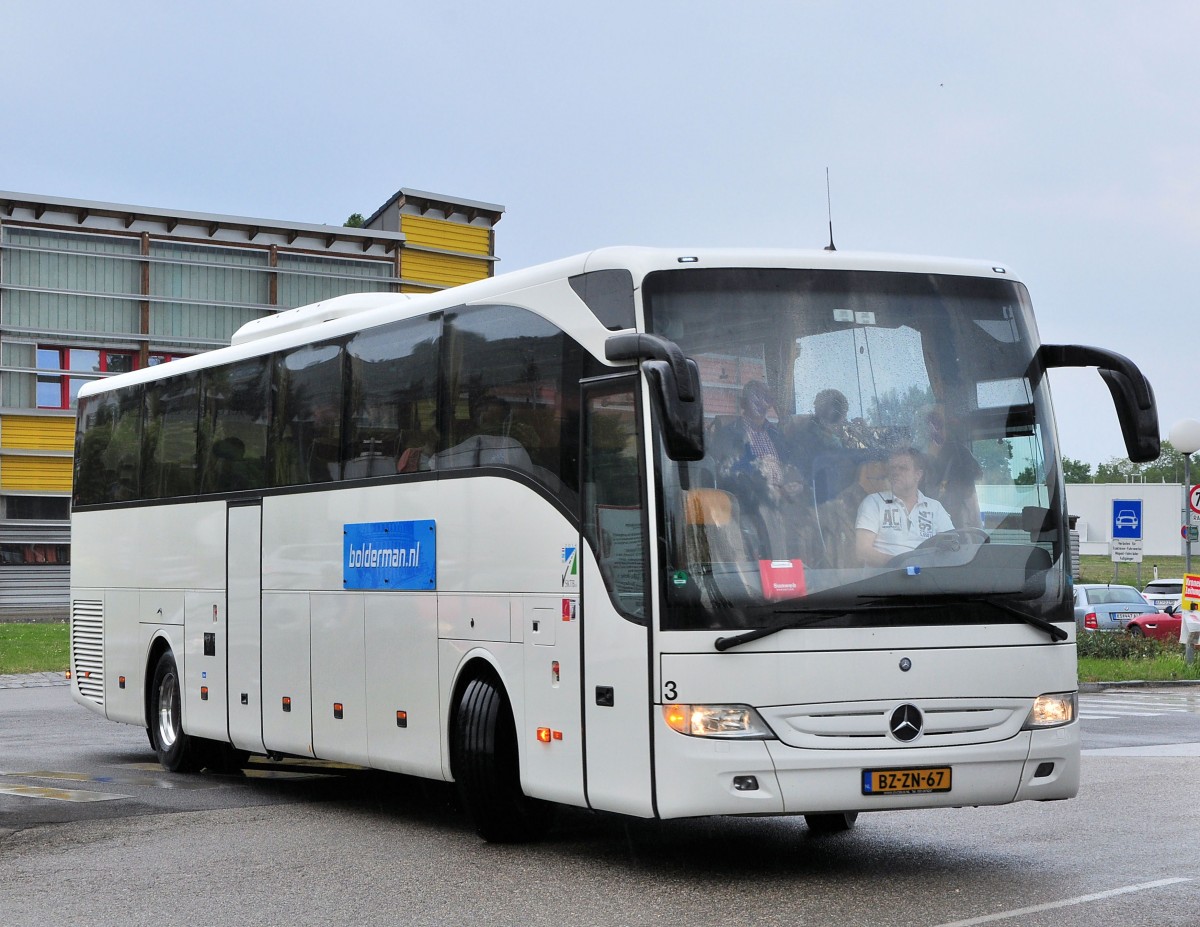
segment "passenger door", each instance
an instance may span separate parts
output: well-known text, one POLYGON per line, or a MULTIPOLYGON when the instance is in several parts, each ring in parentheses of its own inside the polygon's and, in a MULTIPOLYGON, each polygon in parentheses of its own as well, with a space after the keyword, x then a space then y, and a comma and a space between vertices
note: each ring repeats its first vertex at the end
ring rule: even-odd
POLYGON ((653 816, 652 772, 649 602, 649 557, 641 401, 636 375, 599 379, 582 385, 583 437, 580 460, 583 537, 579 556, 583 587, 581 614, 584 662, 583 695, 588 802, 591 807, 641 816, 653 816))
POLYGON ((261 666, 262 511, 260 499, 249 503, 231 503, 227 510, 227 587, 228 693, 229 735, 235 747, 263 754, 261 666))

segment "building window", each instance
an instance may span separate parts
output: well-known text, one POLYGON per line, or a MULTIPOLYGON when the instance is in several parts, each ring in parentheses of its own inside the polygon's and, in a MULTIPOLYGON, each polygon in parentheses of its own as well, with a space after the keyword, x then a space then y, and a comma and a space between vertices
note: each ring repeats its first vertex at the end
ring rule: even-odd
POLYGON ((70 499, 66 497, 40 496, 20 496, 14 495, 0 498, 3 504, 2 517, 12 520, 54 521, 67 521, 70 516, 70 499))
POLYGON ((7 566, 40 565, 70 565, 70 546, 66 544, 26 543, 0 543, 0 564, 7 566))
MULTIPOLYGON (((93 377, 72 376, 62 371, 109 375, 128 372, 139 367, 138 355, 135 351, 82 348, 50 347, 39 346, 37 350, 37 369, 46 372, 38 374, 36 399, 38 408, 67 409, 76 407, 79 389, 93 377)), ((149 366, 155 366, 184 355, 154 353, 149 356, 149 366)))

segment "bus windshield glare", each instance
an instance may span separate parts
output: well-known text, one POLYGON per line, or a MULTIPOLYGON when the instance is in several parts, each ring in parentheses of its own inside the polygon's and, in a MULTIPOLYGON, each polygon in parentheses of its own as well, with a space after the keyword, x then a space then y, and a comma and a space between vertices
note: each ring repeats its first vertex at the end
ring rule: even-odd
POLYGON ((847 270, 689 269, 651 274, 644 285, 647 330, 676 342, 699 365, 706 424, 704 460, 679 463, 658 454, 665 548, 663 628, 668 629, 742 629, 820 620, 827 626, 1065 620, 1065 510, 1058 477, 1050 406, 1044 378, 1031 374, 1038 344, 1025 287, 1002 278, 847 270))

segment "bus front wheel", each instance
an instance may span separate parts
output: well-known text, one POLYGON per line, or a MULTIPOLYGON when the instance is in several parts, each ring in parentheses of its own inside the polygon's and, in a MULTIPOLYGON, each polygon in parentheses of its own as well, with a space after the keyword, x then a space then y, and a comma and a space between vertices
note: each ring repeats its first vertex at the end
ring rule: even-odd
POLYGON ((177 664, 171 651, 167 650, 161 655, 155 669, 151 690, 149 723, 152 731, 151 739, 159 762, 166 769, 173 772, 197 772, 205 765, 202 747, 199 740, 183 733, 181 718, 181 707, 182 695, 177 664))
POLYGON ((808 828, 815 835, 826 835, 840 833, 851 830, 854 826, 858 816, 858 812, 805 814, 805 821, 808 828))
POLYGON ((539 838, 549 828, 553 814, 553 805, 530 798, 521 790, 517 738, 510 703, 501 686, 487 678, 477 678, 468 683, 461 693, 454 729, 452 766, 461 801, 479 835, 488 842, 523 842, 539 838))

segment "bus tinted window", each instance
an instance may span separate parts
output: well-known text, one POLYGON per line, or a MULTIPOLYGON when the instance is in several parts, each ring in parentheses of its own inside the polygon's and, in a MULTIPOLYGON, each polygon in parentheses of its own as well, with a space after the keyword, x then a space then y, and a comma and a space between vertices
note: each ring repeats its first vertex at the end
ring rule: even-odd
POLYGON ((340 479, 342 415, 342 348, 335 343, 303 347, 278 355, 276 365, 277 390, 273 432, 274 443, 273 484, 278 486, 325 482, 340 479))
POLYGON ((507 306, 489 306, 460 311, 448 317, 446 354, 447 408, 444 413, 447 431, 433 462, 435 470, 485 466, 512 467, 532 474, 555 492, 578 485, 574 467, 578 422, 577 401, 578 363, 568 364, 568 355, 575 356, 574 345, 558 328, 529 311, 507 306), (564 388, 568 365, 573 368, 570 389, 564 388))
POLYGON ((268 406, 270 380, 268 359, 259 357, 204 371, 202 389, 201 447, 204 460, 202 471, 202 492, 211 493, 263 488, 266 484, 268 443, 268 406))
POLYGON ((75 493, 78 505, 135 500, 139 497, 139 466, 142 424, 142 386, 113 391, 86 399, 80 409, 76 454, 76 478, 75 493))
POLYGON ((624 615, 644 623, 647 614, 645 577, 647 573, 644 540, 646 529, 646 515, 641 490, 637 397, 632 387, 618 385, 610 387, 597 387, 589 397, 584 439, 587 450, 583 490, 583 530, 614 602, 624 615))
POLYGON ((195 494, 198 486, 197 455, 197 426, 199 411, 199 376, 191 373, 147 385, 145 394, 146 410, 144 442, 145 448, 141 493, 142 498, 163 498, 195 494))
POLYGON ((346 349, 351 381, 347 426, 344 478, 355 479, 427 470, 437 442, 436 397, 440 319, 421 318, 371 329, 353 336, 346 349))

